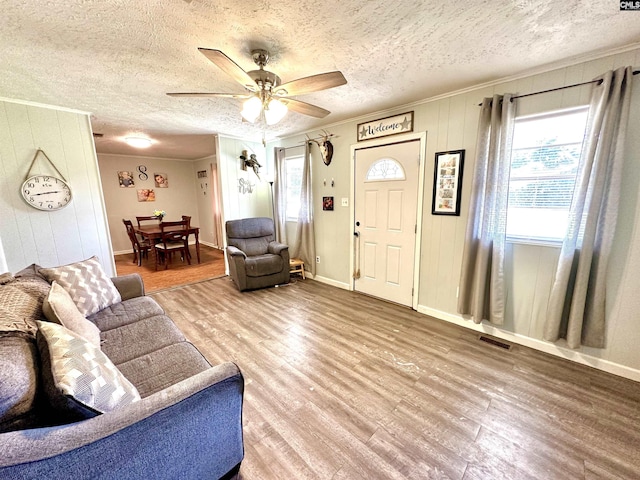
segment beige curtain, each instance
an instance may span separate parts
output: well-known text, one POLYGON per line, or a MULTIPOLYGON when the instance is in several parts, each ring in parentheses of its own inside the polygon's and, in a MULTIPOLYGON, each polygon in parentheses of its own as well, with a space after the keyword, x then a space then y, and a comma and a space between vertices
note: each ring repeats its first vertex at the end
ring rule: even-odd
POLYGON ((606 272, 616 224, 623 157, 623 148, 630 103, 632 76, 632 67, 627 67, 607 72, 596 79, 601 81, 593 86, 586 133, 569 216, 569 227, 562 246, 548 308, 543 337, 551 342, 565 337, 569 348, 577 348, 581 345, 603 348, 605 343, 606 272))
POLYGON ((314 231, 313 208, 312 186, 309 143, 306 143, 304 156, 300 202, 300 207, 297 224, 295 243, 290 248, 290 254, 291 258, 299 258, 305 262, 305 270, 310 271, 314 276, 316 272, 315 255, 315 236, 314 231))
POLYGON ((210 164, 211 172, 212 196, 211 200, 213 209, 214 235, 214 244, 219 248, 223 248, 222 223, 221 202, 221 198, 219 190, 219 182, 217 166, 216 164, 210 164))
POLYGON ((511 94, 484 99, 481 107, 476 149, 476 161, 470 203, 470 208, 465 237, 457 311, 464 315, 470 315, 475 323, 487 320, 501 326, 504 322, 505 302, 504 265, 507 203, 511 148, 515 116, 515 105, 511 94))
POLYGON ((275 148, 274 159, 275 157, 275 171, 273 189, 273 193, 274 221, 275 225, 276 239, 283 244, 287 244, 286 225, 286 179, 285 156, 285 148, 275 148))

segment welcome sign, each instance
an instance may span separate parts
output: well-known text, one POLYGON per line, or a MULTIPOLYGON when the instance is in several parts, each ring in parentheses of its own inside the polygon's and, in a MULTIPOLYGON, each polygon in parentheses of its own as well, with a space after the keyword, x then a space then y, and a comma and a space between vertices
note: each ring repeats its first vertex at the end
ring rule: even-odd
POLYGON ((364 123, 358 124, 357 129, 357 141, 367 140, 395 134, 408 133, 413 131, 413 111, 364 123))

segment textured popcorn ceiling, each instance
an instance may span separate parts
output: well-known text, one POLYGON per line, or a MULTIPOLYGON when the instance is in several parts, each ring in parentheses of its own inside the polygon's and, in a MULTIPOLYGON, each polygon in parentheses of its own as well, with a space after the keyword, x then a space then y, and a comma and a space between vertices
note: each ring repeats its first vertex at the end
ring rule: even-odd
POLYGON ((229 99, 182 99, 166 97, 165 92, 184 91, 240 92, 244 90, 196 50, 200 47, 220 49, 247 71, 255 67, 249 55, 252 48, 265 48, 273 53, 269 68, 286 82, 300 77, 333 70, 342 70, 349 84, 298 98, 332 111, 323 121, 290 112, 284 121, 266 131, 267 138, 295 133, 518 73, 594 51, 602 51, 640 41, 640 12, 619 12, 619 3, 613 0, 486 0, 482 1, 370 0, 303 1, 225 0, 15 0, 2 2, 0 17, 0 96, 91 111, 93 128, 106 136, 96 141, 99 153, 128 153, 119 138, 139 131, 158 141, 143 154, 187 158, 203 157, 213 149, 206 135, 214 132, 251 139, 262 138, 261 128, 240 121, 241 100, 229 99))

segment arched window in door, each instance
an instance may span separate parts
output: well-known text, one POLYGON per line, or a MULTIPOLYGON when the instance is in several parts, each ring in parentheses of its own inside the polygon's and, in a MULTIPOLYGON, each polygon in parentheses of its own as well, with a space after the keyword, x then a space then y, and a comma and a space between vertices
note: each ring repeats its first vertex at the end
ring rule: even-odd
POLYGON ((365 182, 378 181, 405 180, 406 178, 404 170, 401 164, 392 158, 381 158, 373 163, 368 170, 366 176, 365 182))

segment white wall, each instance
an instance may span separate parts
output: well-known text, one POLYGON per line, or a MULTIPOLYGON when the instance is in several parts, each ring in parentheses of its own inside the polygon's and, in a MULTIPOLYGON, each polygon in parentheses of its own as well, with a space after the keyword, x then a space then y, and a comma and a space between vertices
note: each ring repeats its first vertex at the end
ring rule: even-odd
MULTIPOLYGON (((479 109, 482 98, 497 93, 527 93, 590 80, 604 71, 624 65, 640 66, 640 49, 532 76, 449 96, 327 127, 333 135, 334 157, 330 166, 324 166, 316 149, 312 147, 312 162, 316 242, 317 255, 323 259, 317 267, 317 277, 337 285, 350 286, 352 282, 349 269, 352 229, 349 218, 349 208, 340 207, 341 197, 349 197, 352 178, 349 159, 351 145, 356 144, 357 123, 414 110, 415 131, 427 131, 424 207, 425 212, 422 225, 422 255, 419 261, 420 281, 418 295, 419 311, 474 329, 484 330, 499 336, 628 377, 640 380, 640 317, 640 298, 636 293, 640 284, 640 188, 640 137, 635 135, 636 125, 640 124, 640 76, 635 77, 627 147, 627 155, 614 257, 612 261, 608 289, 607 347, 603 349, 584 348, 575 351, 542 341, 542 329, 554 270, 559 252, 557 248, 517 244, 509 245, 507 270, 508 280, 506 325, 499 329, 486 325, 478 326, 456 314, 457 292, 474 161, 479 109), (461 213, 459 217, 430 215, 435 152, 466 149, 461 213), (335 212, 322 212, 320 199, 327 194, 335 197, 335 212), (330 187, 330 178, 335 179, 335 187, 330 187)), ((524 114, 586 104, 590 93, 588 86, 521 99, 517 113, 524 114)), ((304 139, 304 134, 277 142, 278 146, 292 146, 304 139)), ((312 136, 319 132, 306 132, 312 136)))
MULTIPOLYGON (((103 204, 102 190, 89 118, 89 114, 5 99, 0 101, 0 240, 8 270, 14 272, 32 263, 47 267, 71 263, 96 255, 109 275, 115 275, 115 270, 103 204), (70 184, 74 198, 66 208, 52 212, 38 211, 30 207, 23 201, 20 190, 31 161, 38 148, 43 149, 70 184)), ((34 173, 54 173, 45 161, 38 160, 34 173)))
POLYGON ((218 141, 219 151, 217 156, 220 175, 222 203, 223 207, 223 222, 234 219, 254 217, 271 217, 271 192, 268 180, 268 172, 265 149, 261 143, 246 141, 223 136, 219 136, 218 141), (259 163, 263 166, 260 170, 260 180, 252 169, 242 170, 240 156, 243 150, 247 150, 249 154, 255 153, 259 163), (241 180, 253 186, 252 192, 240 191, 239 184, 241 180))
POLYGON ((220 221, 219 214, 216 215, 217 203, 215 196, 216 192, 215 177, 215 172, 217 169, 217 163, 215 155, 194 162, 195 180, 195 186, 198 214, 198 225, 200 228, 200 233, 199 238, 201 242, 210 246, 218 247, 222 245, 222 241, 218 231, 219 229, 217 224, 220 221), (204 171, 207 176, 203 178, 198 178, 196 173, 204 171))
POLYGON ((196 171, 193 161, 148 157, 105 154, 99 154, 98 159, 110 232, 115 253, 131 252, 131 244, 121 219, 129 219, 135 224, 135 217, 152 215, 153 211, 157 209, 166 211, 166 221, 180 220, 182 215, 192 215, 192 224, 200 227, 200 221, 197 202, 196 171), (117 171, 133 171, 135 184, 134 188, 120 188, 117 171), (138 202, 137 189, 154 189, 156 201, 152 202, 138 202), (155 188, 154 173, 164 173, 168 175, 168 188, 155 188), (137 168, 143 164, 146 168, 147 180, 141 179, 137 168))

